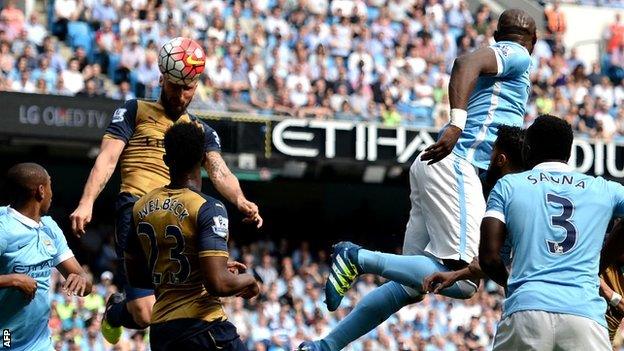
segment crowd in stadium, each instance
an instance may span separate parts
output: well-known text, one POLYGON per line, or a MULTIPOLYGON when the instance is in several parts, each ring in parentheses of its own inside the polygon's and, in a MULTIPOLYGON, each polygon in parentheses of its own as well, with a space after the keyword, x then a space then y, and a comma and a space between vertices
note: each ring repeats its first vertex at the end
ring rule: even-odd
MULTIPOLYGON (((159 5, 147 0, 56 0, 46 13, 34 11, 27 16, 9 0, 0 13, 0 91, 6 91, 88 97, 106 96, 124 101, 136 97, 158 98, 158 48, 169 39, 180 35, 201 40, 207 52, 206 72, 197 89, 193 107, 214 110, 328 119, 357 119, 381 122, 390 126, 441 126, 446 123, 449 109, 447 91, 450 68, 456 56, 493 42, 494 17, 486 5, 471 14, 464 1, 333 0, 321 0, 187 1, 165 0, 159 5)), ((322 289, 328 269, 326 252, 313 252, 305 245, 291 251, 276 243, 263 241, 246 246, 231 246, 231 257, 245 263, 263 282, 261 296, 247 303, 239 298, 226 299, 227 314, 251 350, 290 351, 303 340, 323 337, 362 296, 382 282, 366 275, 355 285, 336 314, 330 314, 324 306, 322 289)), ((569 121, 579 133, 606 140, 624 137, 624 24, 618 16, 605 35, 606 55, 599 61, 585 66, 573 49, 562 46, 562 28, 549 28, 535 48, 532 95, 527 115, 527 124, 540 113, 553 113, 569 121)), ((353 350, 424 350, 428 351, 485 350, 491 343, 496 323, 500 318, 502 293, 492 282, 469 301, 452 300, 431 295, 422 302, 406 308, 370 334, 351 345, 353 350)), ((50 323, 57 350, 147 350, 144 331, 125 330, 123 341, 113 347, 105 343, 98 329, 106 297, 116 290, 112 269, 99 273, 114 260, 113 246, 104 246, 94 279, 98 283, 90 295, 83 298, 62 295, 57 274, 53 279, 54 299, 50 323)))
MULTIPOLYGON (((464 1, 412 0, 304 1, 282 0, 188 2, 139 0, 131 1, 104 0, 100 1, 64 0, 54 2, 45 14, 34 11, 27 17, 8 0, 0 15, 0 90, 89 97, 102 96, 125 100, 137 97, 157 98, 159 73, 157 51, 164 42, 178 35, 198 39, 207 50, 206 72, 197 90, 193 108, 327 119, 350 119, 378 121, 386 125, 429 126, 438 127, 446 123, 449 109, 447 91, 450 68, 455 57, 478 47, 492 43, 496 20, 485 4, 475 14, 469 11, 464 1)), ((606 54, 598 62, 588 63, 581 61, 574 48, 565 48, 561 41, 566 24, 542 33, 534 51, 533 87, 527 115, 527 124, 540 113, 553 113, 571 122, 577 131, 592 137, 608 140, 624 136, 624 110, 620 108, 624 94, 624 50, 623 24, 619 18, 605 30, 606 54)))

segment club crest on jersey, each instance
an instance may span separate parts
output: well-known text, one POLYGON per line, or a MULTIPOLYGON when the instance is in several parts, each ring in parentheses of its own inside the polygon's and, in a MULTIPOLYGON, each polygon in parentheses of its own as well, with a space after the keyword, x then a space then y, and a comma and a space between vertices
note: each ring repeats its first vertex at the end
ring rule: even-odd
POLYGON ((119 108, 113 113, 112 120, 111 122, 114 123, 122 122, 124 120, 125 114, 127 111, 127 109, 123 108, 119 108))
POLYGON ((226 238, 228 234, 228 218, 226 218, 220 215, 213 217, 213 220, 214 224, 212 227, 213 231, 218 235, 223 238, 226 238))
POLYGON ((44 246, 46 251, 50 254, 56 254, 56 250, 53 244, 51 239, 46 235, 42 235, 42 242, 44 246))

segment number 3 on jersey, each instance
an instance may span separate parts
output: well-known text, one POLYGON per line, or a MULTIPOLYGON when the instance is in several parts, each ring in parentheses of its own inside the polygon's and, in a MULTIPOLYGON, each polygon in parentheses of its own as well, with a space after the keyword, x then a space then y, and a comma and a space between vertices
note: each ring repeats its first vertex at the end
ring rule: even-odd
POLYGON ((559 215, 555 215, 551 216, 551 225, 555 227, 559 227, 564 229, 566 234, 565 239, 558 242, 556 241, 546 240, 547 242, 549 252, 556 254, 564 254, 570 251, 575 246, 577 239, 577 230, 573 223, 570 220, 574 212, 574 205, 571 200, 551 193, 548 193, 546 199, 548 203, 552 203, 560 205, 564 211, 559 215))
POLYGON ((177 284, 184 283, 188 278, 190 274, 190 264, 187 257, 183 254, 185 247, 185 242, 184 237, 179 227, 171 225, 167 225, 164 237, 170 247, 168 251, 168 256, 158 256, 160 255, 156 233, 152 225, 146 222, 140 222, 137 227, 137 233, 139 237, 144 236, 149 240, 150 246, 150 253, 148 258, 149 268, 152 274, 152 281, 154 285, 160 285, 163 281, 163 275, 168 275, 168 284, 177 284), (174 262, 177 262, 178 269, 174 270, 174 262), (171 239, 173 239, 174 244, 170 246, 171 239))

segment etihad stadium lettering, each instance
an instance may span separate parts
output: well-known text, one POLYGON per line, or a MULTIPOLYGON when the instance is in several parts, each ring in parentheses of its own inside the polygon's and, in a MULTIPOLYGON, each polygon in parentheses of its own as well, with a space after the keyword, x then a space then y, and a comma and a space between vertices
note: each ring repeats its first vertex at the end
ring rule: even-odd
MULTIPOLYGON (((337 141, 340 132, 348 132, 353 140, 353 144, 348 146, 354 149, 353 158, 358 161, 365 161, 374 162, 380 159, 379 148, 389 148, 393 150, 397 163, 405 163, 410 160, 426 147, 434 142, 432 135, 427 130, 409 131, 404 127, 386 128, 373 124, 362 122, 301 120, 297 119, 287 119, 277 123, 273 128, 272 135, 273 144, 278 151, 288 156, 313 158, 322 157, 329 159, 336 157, 338 147, 340 147, 337 141), (320 136, 321 140, 317 140, 318 133, 314 133, 310 130, 321 130, 320 136), (379 131, 384 130, 383 136, 379 131), (321 149, 325 150, 321 155, 321 149)), ((350 137, 343 135, 340 137, 345 138, 350 137)))
MULTIPOLYGON (((436 141, 437 133, 429 129, 399 127, 391 128, 365 122, 335 121, 322 121, 298 119, 286 119, 275 123, 272 129, 272 144, 275 150, 286 156, 301 158, 322 158, 326 159, 347 158, 355 161, 386 162, 401 164, 411 163, 420 152, 436 141)), ((575 138, 569 163, 579 172, 613 178, 624 178, 624 144, 616 142, 607 143, 579 138, 575 138)))

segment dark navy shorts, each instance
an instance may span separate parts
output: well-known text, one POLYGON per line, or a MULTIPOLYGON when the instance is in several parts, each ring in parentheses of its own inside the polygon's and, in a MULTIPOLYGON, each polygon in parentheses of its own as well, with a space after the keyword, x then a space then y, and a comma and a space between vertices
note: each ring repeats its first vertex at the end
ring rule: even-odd
POLYGON ((116 252, 118 257, 117 276, 119 280, 119 284, 124 287, 126 300, 129 301, 148 296, 153 295, 155 290, 135 288, 128 285, 125 272, 125 268, 123 260, 124 252, 127 247, 128 239, 132 226, 132 210, 135 203, 139 198, 128 193, 120 193, 115 204, 116 218, 115 238, 116 248, 116 252))
POLYGON ((241 340, 234 325, 228 321, 220 321, 208 322, 197 319, 178 319, 174 320, 150 325, 150 344, 152 351, 171 351, 186 350, 209 351, 249 351, 241 340))

